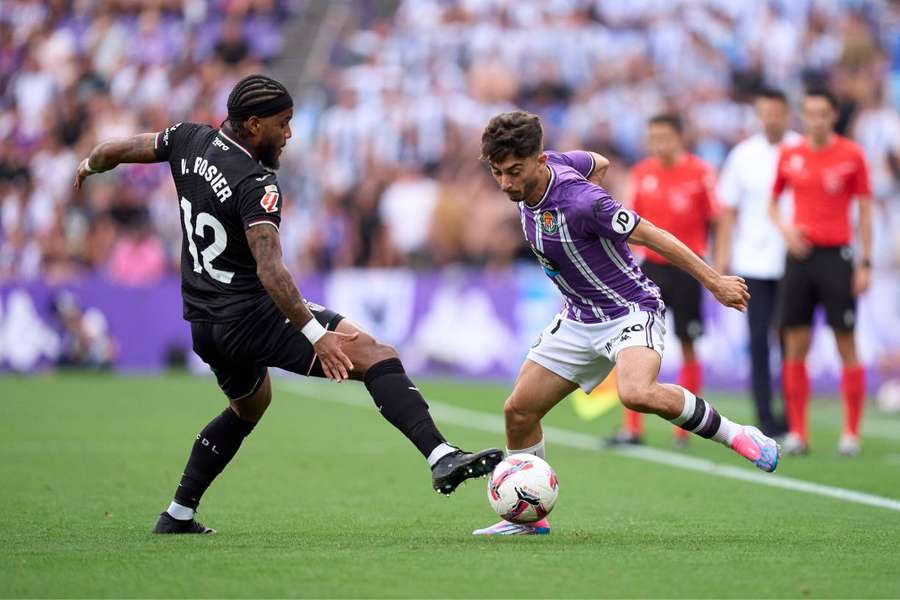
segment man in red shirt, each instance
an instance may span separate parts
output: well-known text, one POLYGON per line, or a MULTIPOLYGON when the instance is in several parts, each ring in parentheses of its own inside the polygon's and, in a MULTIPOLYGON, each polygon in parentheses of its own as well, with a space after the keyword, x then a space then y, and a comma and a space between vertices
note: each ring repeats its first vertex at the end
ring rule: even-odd
POLYGON ((802 108, 805 138, 795 145, 785 147, 780 154, 769 212, 785 239, 788 255, 782 287, 780 307, 785 333, 785 355, 783 382, 790 432, 783 443, 785 452, 797 454, 808 452, 807 408, 811 388, 804 362, 810 346, 812 317, 816 305, 824 306, 829 326, 833 329, 843 368, 841 389, 845 411, 845 423, 839 446, 840 454, 853 456, 860 452, 859 428, 865 395, 865 373, 857 358, 854 334, 856 316, 855 297, 867 289, 870 276, 871 223, 870 182, 862 149, 856 143, 833 132, 838 102, 828 90, 807 91, 802 108), (775 204, 780 195, 788 186, 793 190, 795 209, 792 223, 782 222, 775 204), (858 200, 859 260, 855 267, 851 241, 850 208, 854 199, 858 200))
MULTIPOLYGON (((711 224, 715 218, 714 173, 712 167, 684 149, 682 120, 677 115, 661 114, 650 119, 647 132, 647 146, 651 156, 635 165, 632 171, 632 208, 654 224, 670 232, 701 257, 706 253, 711 224)), ((661 255, 643 248, 645 260, 640 269, 660 287, 663 301, 674 316, 676 334, 680 341, 682 352, 682 366, 678 383, 695 394, 702 395, 702 368, 696 357, 694 342, 703 332, 701 309, 701 288, 699 283, 685 272, 671 265, 661 255)), ((640 443, 642 439, 642 414, 625 409, 623 429, 610 441, 614 443, 640 443)), ((684 445, 688 437, 683 430, 675 427, 676 444, 684 445)))

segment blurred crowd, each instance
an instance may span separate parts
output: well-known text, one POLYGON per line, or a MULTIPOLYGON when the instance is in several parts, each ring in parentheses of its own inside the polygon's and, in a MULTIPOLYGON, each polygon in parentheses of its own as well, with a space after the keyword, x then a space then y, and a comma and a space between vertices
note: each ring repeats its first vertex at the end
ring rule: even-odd
POLYGON ((76 166, 98 141, 106 138, 160 130, 181 119, 219 124, 231 86, 246 73, 262 70, 282 52, 282 24, 291 8, 281 0, 3 0, 0 4, 0 280, 42 277, 55 282, 102 268, 120 282, 139 284, 154 281, 176 268, 181 236, 174 187, 165 165, 134 165, 97 178, 85 193, 75 194, 72 185, 76 166))
MULTIPOLYGON (((287 263, 296 273, 356 266, 441 266, 455 263, 499 268, 525 256, 517 213, 478 160, 481 129, 492 114, 519 107, 542 115, 548 147, 561 150, 585 148, 607 155, 613 162, 606 184, 616 198, 627 198, 629 166, 643 157, 645 121, 656 112, 673 111, 685 117, 690 148, 713 165, 720 166, 729 148, 756 130, 748 100, 760 85, 778 86, 797 101, 806 85, 827 83, 842 100, 840 130, 864 145, 881 209, 897 223, 900 200, 900 3, 874 0, 628 0, 403 0, 392 10, 372 10, 379 2, 329 3, 344 16, 318 81, 295 96, 294 136, 284 154, 278 179, 286 193, 282 233, 287 263)), ((283 32, 293 7, 275 0, 117 2, 4 0, 0 5, 0 278, 61 277, 100 267, 122 282, 141 284, 177 268, 181 233, 174 189, 166 169, 158 165, 127 167, 93 179, 85 192, 74 196, 70 183, 77 162, 99 138, 161 129, 182 119, 217 124, 224 118, 225 97, 234 81, 291 51, 283 32)), ((890 236, 876 239, 876 262, 897 264, 890 236)))

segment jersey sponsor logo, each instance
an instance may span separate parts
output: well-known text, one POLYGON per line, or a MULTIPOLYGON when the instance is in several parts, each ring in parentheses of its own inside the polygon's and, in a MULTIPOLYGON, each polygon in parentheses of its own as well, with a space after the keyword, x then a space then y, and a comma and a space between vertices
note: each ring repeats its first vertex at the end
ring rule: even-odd
POLYGON ((790 169, 794 171, 799 171, 803 169, 804 165, 804 157, 799 154, 794 154, 790 157, 788 165, 790 169))
POLYGON ((631 212, 623 208, 619 208, 614 214, 611 221, 611 226, 614 231, 623 234, 627 234, 634 228, 635 220, 631 212))
POLYGON ((641 179, 641 185, 644 191, 651 192, 657 189, 658 185, 658 180, 656 176, 652 175, 647 175, 641 179))
POLYGON ((279 208, 278 204, 280 196, 277 186, 273 185, 265 186, 265 193, 260 200, 260 205, 269 213, 277 212, 279 208))
POLYGON ((556 215, 553 211, 544 211, 540 216, 541 227, 544 232, 551 235, 556 233, 559 228, 559 224, 556 215))
POLYGON ((532 245, 531 248, 533 252, 536 256, 544 271, 549 277, 554 278, 560 274, 560 268, 553 260, 543 254, 532 245))

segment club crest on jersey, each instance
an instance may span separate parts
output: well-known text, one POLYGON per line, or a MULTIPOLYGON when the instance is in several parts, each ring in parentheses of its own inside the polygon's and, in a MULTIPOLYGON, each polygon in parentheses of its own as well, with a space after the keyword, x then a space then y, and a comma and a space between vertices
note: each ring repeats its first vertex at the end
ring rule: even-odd
POLYGON ((260 200, 260 205, 269 213, 275 212, 279 209, 278 204, 280 196, 276 185, 269 185, 265 187, 265 193, 260 200))
POLYGON ((540 217, 541 227, 545 234, 554 234, 558 231, 559 227, 556 215, 553 211, 544 211, 540 217))

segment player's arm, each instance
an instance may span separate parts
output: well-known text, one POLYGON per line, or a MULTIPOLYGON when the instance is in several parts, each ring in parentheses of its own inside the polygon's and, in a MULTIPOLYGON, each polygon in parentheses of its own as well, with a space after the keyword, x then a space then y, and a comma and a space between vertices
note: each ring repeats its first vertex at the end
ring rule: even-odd
POLYGON ((854 193, 858 206, 858 236, 861 259, 854 270, 853 291, 856 295, 862 294, 869 286, 871 270, 872 204, 872 189, 866 161, 861 149, 857 153, 858 166, 854 183, 854 193))
POLYGON ((872 228, 871 222, 872 218, 872 206, 873 200, 869 197, 863 197, 858 199, 859 208, 858 217, 858 226, 859 246, 861 255, 861 259, 854 272, 853 290, 856 295, 864 293, 869 286, 871 273, 871 250, 872 228))
POLYGON ((313 344, 326 376, 339 381, 348 378, 348 371, 353 370, 353 364, 341 348, 342 341, 349 341, 358 337, 358 332, 350 336, 336 332, 327 332, 311 313, 283 261, 278 229, 274 225, 264 222, 245 229, 248 243, 257 265, 257 276, 271 298, 279 309, 307 338, 313 344))
POLYGON ((592 152, 588 152, 593 160, 593 168, 587 179, 596 185, 601 185, 604 178, 610 167, 610 161, 604 156, 598 153, 592 152))
POLYGON ((84 179, 90 175, 110 170, 123 163, 149 163, 160 162, 155 149, 158 133, 143 133, 127 138, 115 138, 106 140, 95 146, 88 157, 82 160, 78 167, 74 185, 75 189, 79 189, 84 179))
POLYGON ((723 207, 715 221, 714 230, 714 255, 713 262, 716 270, 720 273, 725 273, 729 268, 731 260, 731 254, 732 238, 737 215, 737 209, 730 207, 723 207))
POLYGON ((610 164, 609 160, 599 153, 583 150, 569 151, 571 152, 557 153, 553 154, 565 164, 575 169, 590 182, 599 186, 602 182, 609 168, 610 164))
POLYGON ((777 201, 788 185, 787 178, 784 174, 784 167, 786 160, 786 154, 782 150, 778 160, 775 179, 773 183, 772 195, 768 209, 769 217, 781 233, 789 253, 796 258, 803 259, 808 256, 812 249, 812 246, 800 230, 785 222, 781 217, 777 201))
POLYGON ((750 295, 745 282, 741 277, 721 275, 706 263, 672 234, 667 231, 657 227, 645 219, 641 219, 630 235, 629 242, 649 248, 662 256, 675 266, 687 272, 709 290, 721 304, 745 312, 750 295))
POLYGON ((782 218, 778 209, 778 201, 777 197, 773 197, 768 208, 769 216, 783 237, 789 253, 798 259, 802 259, 809 255, 812 249, 812 246, 800 230, 786 222, 782 218))

